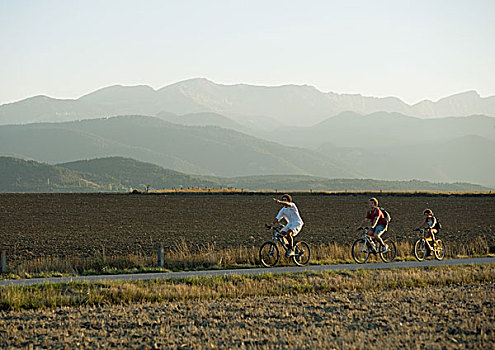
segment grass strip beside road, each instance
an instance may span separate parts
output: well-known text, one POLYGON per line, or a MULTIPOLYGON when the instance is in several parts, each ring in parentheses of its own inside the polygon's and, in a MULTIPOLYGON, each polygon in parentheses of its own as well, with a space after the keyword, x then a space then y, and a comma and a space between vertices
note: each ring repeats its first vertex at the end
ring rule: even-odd
MULTIPOLYGON (((243 246, 219 249, 213 243, 203 247, 197 251, 184 238, 176 242, 175 248, 165 253, 163 268, 153 267, 156 263, 156 256, 135 255, 113 256, 99 256, 82 258, 78 257, 41 257, 13 262, 8 268, 8 273, 0 275, 0 279, 24 279, 56 277, 145 273, 176 271, 192 271, 247 268, 259 267, 259 246, 247 247, 243 246)), ((354 263, 349 246, 334 243, 311 245, 311 265, 328 265, 354 263)), ((447 245, 447 258, 483 257, 490 256, 488 244, 484 237, 479 236, 468 243, 460 245, 447 245)), ((396 261, 404 261, 415 260, 412 254, 413 248, 411 242, 397 242, 397 252, 396 261)), ((279 265, 294 264, 282 256, 279 265)), ((370 261, 382 261, 377 257, 371 256, 370 261)))
POLYGON ((388 290, 411 288, 426 288, 430 286, 459 286, 473 284, 495 283, 495 264, 446 267, 375 270, 307 272, 288 274, 239 275, 207 277, 194 277, 175 280, 100 282, 96 283, 82 282, 63 284, 46 284, 31 286, 10 286, 0 288, 0 310, 46 309, 69 306, 118 305, 176 301, 225 299, 290 295, 309 293, 321 293, 345 291, 388 290))

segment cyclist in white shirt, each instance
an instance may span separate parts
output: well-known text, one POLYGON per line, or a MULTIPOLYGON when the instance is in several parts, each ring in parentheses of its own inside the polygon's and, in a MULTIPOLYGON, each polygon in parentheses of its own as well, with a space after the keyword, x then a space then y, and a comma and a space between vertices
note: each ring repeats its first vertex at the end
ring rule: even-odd
POLYGON ((421 228, 426 228, 428 232, 427 238, 432 237, 434 243, 436 241, 435 234, 439 233, 438 232, 437 221, 438 223, 438 221, 434 215, 433 211, 430 209, 425 209, 424 212, 425 219, 422 225, 417 228, 418 230, 421 228))
POLYGON ((287 223, 281 231, 289 241, 290 246, 288 251, 287 256, 295 255, 292 248, 294 244, 294 238, 301 230, 304 223, 299 213, 297 206, 293 203, 290 195, 284 194, 281 200, 273 198, 274 201, 278 203, 283 205, 276 217, 273 221, 273 226, 279 223, 281 219, 285 219, 287 223))

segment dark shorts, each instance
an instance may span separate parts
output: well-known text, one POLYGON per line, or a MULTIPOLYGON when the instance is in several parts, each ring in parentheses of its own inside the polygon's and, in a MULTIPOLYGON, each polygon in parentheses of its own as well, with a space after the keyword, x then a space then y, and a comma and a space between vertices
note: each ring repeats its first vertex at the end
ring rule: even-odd
POLYGON ((383 225, 376 225, 374 229, 373 227, 371 230, 372 231, 379 235, 383 234, 385 232, 385 228, 387 228, 383 225))

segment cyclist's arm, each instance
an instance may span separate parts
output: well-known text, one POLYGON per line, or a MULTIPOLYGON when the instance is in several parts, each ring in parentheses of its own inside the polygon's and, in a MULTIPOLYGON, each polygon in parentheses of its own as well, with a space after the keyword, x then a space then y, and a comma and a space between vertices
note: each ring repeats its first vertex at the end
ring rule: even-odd
POLYGON ((362 227, 366 224, 369 219, 368 219, 366 216, 360 224, 360 227, 362 227))
POLYGON ((425 219, 423 223, 416 229, 419 229, 424 228, 427 224, 427 219, 425 219))
POLYGON ((362 222, 361 221, 360 227, 363 227, 369 220, 371 223, 371 217, 369 216, 369 212, 367 212, 362 222))
POLYGON ((279 200, 275 198, 273 198, 273 199, 276 203, 281 204, 285 206, 290 206, 291 204, 291 202, 290 202, 279 200))
POLYGON ((273 225, 276 225, 280 223, 280 222, 283 218, 284 208, 283 208, 281 209, 280 209, 278 213, 274 219, 273 221, 273 225))
POLYGON ((372 224, 371 228, 375 228, 375 227, 377 224, 380 218, 381 217, 377 216, 372 224))
POLYGON ((380 218, 384 218, 384 216, 382 212, 379 208, 376 208, 373 210, 378 211, 378 214, 375 219, 373 223, 372 222, 372 227, 370 228, 374 229, 377 225, 380 219, 380 218))
POLYGON ((436 218, 434 216, 432 219, 432 223, 430 226, 428 223, 428 228, 433 229, 433 226, 434 228, 437 222, 436 218))

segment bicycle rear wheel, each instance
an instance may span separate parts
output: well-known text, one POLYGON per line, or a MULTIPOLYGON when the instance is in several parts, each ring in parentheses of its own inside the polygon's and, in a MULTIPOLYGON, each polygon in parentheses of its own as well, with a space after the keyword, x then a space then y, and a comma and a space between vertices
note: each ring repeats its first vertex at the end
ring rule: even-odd
POLYGON ((445 250, 445 246, 442 240, 436 240, 434 248, 434 255, 437 260, 442 260, 445 256, 446 252, 445 250))
POLYGON ((355 241, 352 246, 351 251, 352 256, 356 263, 361 264, 365 263, 368 260, 370 252, 368 247, 364 238, 362 238, 355 241))
POLYGON ((307 265, 309 262, 311 254, 309 245, 305 242, 304 241, 300 241, 295 244, 293 249, 295 254, 292 258, 293 261, 296 265, 301 266, 307 265))
POLYGON ((417 239, 414 245, 414 254, 415 258, 419 261, 424 261, 428 254, 428 249, 427 244, 424 238, 420 238, 418 239, 417 239))
POLYGON ((384 242, 388 248, 386 252, 383 252, 383 246, 380 246, 380 257, 385 263, 391 262, 395 259, 396 255, 396 247, 395 242, 390 239, 385 239, 384 242))
POLYGON ((267 267, 271 267, 275 266, 278 262, 280 258, 280 254, 279 250, 277 246, 274 242, 268 241, 264 243, 263 243, 261 247, 260 246, 259 257, 260 261, 263 266, 267 267))

